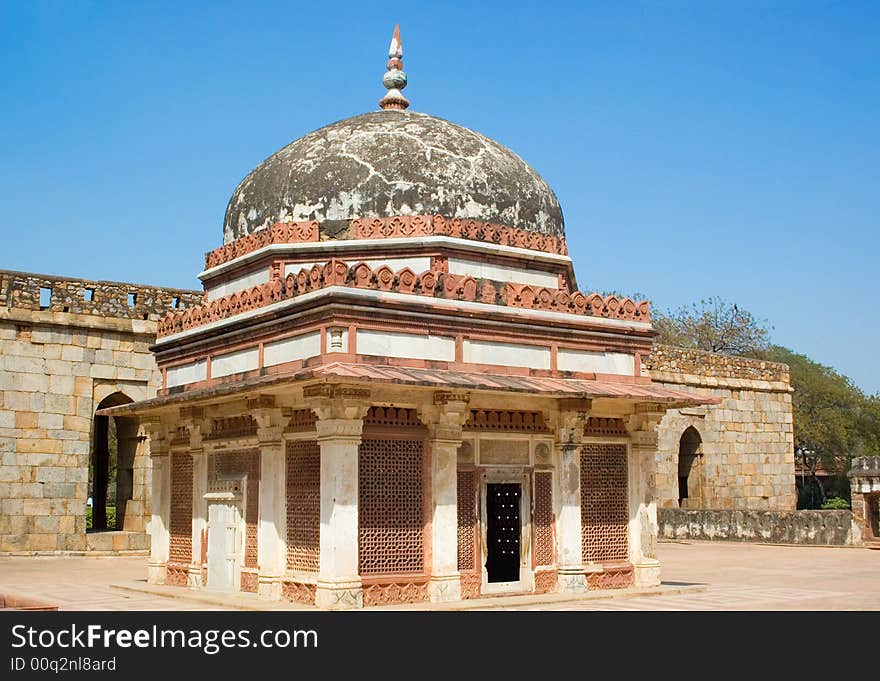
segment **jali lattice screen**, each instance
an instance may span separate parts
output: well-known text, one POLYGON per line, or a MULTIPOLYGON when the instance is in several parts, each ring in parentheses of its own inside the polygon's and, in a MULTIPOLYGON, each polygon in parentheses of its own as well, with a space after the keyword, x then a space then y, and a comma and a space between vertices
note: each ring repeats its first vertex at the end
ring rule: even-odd
POLYGON ((475 543, 476 521, 475 496, 476 471, 472 470, 459 470, 457 474, 457 523, 458 545, 458 570, 463 571, 470 571, 475 569, 475 543))
POLYGON ((170 545, 169 562, 188 564, 192 562, 192 513, 193 491, 193 470, 192 457, 188 454, 180 452, 170 454, 171 467, 170 519, 169 523, 170 545))
POLYGON ((250 568, 258 568, 258 533, 259 509, 260 455, 257 449, 223 452, 216 452, 210 456, 208 474, 210 478, 217 476, 234 474, 247 473, 247 488, 245 516, 246 533, 244 566, 250 568))
POLYGON ((534 563, 538 566, 548 566, 554 564, 554 518, 552 506, 552 473, 543 471, 534 473, 534 563))
POLYGON ((316 441, 287 441, 286 452, 287 547, 287 566, 291 569, 309 572, 317 572, 319 568, 320 530, 320 448, 316 441))
POLYGON ((587 562, 626 561, 628 557, 628 532, 627 449, 625 444, 587 444, 582 448, 581 463, 581 503, 583 560, 587 562))
POLYGON ((358 506, 359 574, 364 575, 420 573, 424 570, 423 542, 422 441, 402 439, 363 439, 359 451, 359 502, 358 506))

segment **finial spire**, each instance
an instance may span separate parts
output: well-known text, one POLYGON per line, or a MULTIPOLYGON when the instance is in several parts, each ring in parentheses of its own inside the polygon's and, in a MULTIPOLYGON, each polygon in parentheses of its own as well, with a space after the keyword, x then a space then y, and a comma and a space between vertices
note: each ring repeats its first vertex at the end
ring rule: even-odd
POLYGON ((382 110, 404 110, 409 106, 409 102, 401 91, 407 86, 407 77, 403 69, 402 54, 402 45, 400 37, 399 25, 396 23, 389 49, 389 59, 387 63, 387 71, 383 78, 383 85, 388 91, 378 104, 382 110))

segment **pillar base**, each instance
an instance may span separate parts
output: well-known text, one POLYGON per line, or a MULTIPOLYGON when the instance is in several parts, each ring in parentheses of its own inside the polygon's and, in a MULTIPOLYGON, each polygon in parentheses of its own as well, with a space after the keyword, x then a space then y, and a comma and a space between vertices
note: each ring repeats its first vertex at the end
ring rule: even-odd
POLYGON ((430 602, 438 603, 443 602, 453 602, 461 600, 461 581, 459 573, 451 575, 437 576, 432 576, 428 584, 428 593, 430 602))
POLYGON ((166 583, 167 570, 165 562, 148 562, 148 584, 163 585, 166 583))
POLYGON ((634 586, 639 587, 648 587, 659 586, 661 583, 661 573, 659 561, 652 559, 645 559, 639 563, 634 564, 634 586))
POLYGON ((262 600, 281 600, 282 596, 282 581, 280 576, 259 575, 258 582, 258 597, 262 600))
POLYGON ((203 587, 202 569, 201 565, 191 565, 187 574, 187 587, 191 590, 199 590, 203 587))
POLYGON ((583 566, 579 567, 571 567, 559 568, 557 575, 557 592, 564 593, 585 593, 587 590, 587 584, 583 566))
POLYGON ((316 586, 315 605, 320 608, 330 610, 341 610, 363 608, 363 591, 360 579, 349 581, 327 582, 319 579, 316 586))

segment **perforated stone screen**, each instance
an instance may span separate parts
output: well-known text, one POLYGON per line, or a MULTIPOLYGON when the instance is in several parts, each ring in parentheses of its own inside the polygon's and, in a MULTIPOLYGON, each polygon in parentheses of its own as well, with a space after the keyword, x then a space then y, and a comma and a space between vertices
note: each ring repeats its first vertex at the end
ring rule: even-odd
POLYGON ((192 563, 192 512, 193 490, 193 470, 192 457, 188 454, 180 452, 171 453, 171 484, 169 528, 170 542, 169 561, 177 563, 192 563))
POLYGON ((363 439, 359 449, 359 502, 358 506, 359 574, 366 575, 421 573, 424 569, 423 542, 422 441, 403 439, 363 439))
POLYGON ((547 566, 554 564, 554 518, 552 506, 552 474, 548 472, 535 472, 534 479, 534 561, 536 566, 547 566))
POLYGON ((457 519, 458 549, 458 570, 463 571, 475 570, 475 541, 476 519, 475 498, 476 472, 472 470, 459 470, 457 474, 457 519))
POLYGON ((582 448, 581 463, 581 502, 583 558, 585 562, 626 561, 628 557, 628 507, 627 476, 627 449, 625 444, 587 444, 582 448))
POLYGON ((317 441, 288 441, 286 449, 287 548, 287 566, 291 569, 309 572, 317 572, 319 568, 320 528, 320 449, 317 441))

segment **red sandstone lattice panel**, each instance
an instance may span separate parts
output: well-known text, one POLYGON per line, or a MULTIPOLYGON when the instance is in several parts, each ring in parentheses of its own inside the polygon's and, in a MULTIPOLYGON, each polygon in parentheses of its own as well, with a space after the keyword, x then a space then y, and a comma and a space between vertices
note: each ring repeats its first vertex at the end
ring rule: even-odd
POLYGON ((319 568, 320 528, 320 449, 317 441, 288 441, 286 448, 287 548, 287 565, 289 569, 311 572, 317 572, 319 568))
POLYGON ((476 472, 472 470, 459 470, 457 474, 457 496, 458 570, 463 571, 468 571, 476 569, 475 535, 476 531, 475 489, 476 481, 476 472))
POLYGON ((186 453, 171 453, 171 462, 170 520, 169 524, 170 544, 169 561, 189 565, 192 561, 192 512, 193 490, 193 468, 192 457, 186 453))
POLYGON ((534 553, 536 566, 548 566, 554 564, 554 518, 552 504, 552 472, 534 472, 534 553))
POLYGON ((209 455, 208 472, 209 478, 213 479, 218 476, 247 473, 247 490, 245 515, 246 533, 244 566, 250 568, 258 568, 258 530, 259 508, 260 456, 258 450, 254 449, 223 452, 217 452, 209 455))
POLYGON ((588 444, 583 447, 581 457, 581 502, 583 558, 585 562, 624 561, 628 560, 628 532, 627 449, 625 444, 588 444))
POLYGON ((391 439, 363 439, 359 452, 359 500, 358 509, 359 571, 360 575, 407 573, 421 573, 424 569, 423 543, 422 470, 423 441, 419 440, 391 439))

